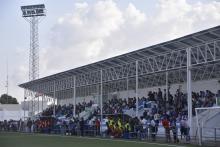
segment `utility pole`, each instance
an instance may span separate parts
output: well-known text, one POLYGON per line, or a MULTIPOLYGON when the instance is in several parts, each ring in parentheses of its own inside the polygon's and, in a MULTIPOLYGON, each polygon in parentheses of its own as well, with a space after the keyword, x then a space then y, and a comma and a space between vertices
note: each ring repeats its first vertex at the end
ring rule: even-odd
POLYGON ((7 105, 8 103, 8 97, 9 89, 8 91, 9 87, 8 76, 8 58, 7 56, 6 63, 6 87, 5 85, 6 89, 7 99, 7 105))

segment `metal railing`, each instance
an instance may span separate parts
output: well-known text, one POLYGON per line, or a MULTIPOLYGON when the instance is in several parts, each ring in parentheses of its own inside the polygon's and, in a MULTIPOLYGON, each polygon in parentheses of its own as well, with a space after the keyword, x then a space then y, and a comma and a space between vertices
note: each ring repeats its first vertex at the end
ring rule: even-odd
MULTIPOLYGON (((170 128, 169 134, 165 134, 165 129, 161 126, 156 127, 154 131, 153 131, 152 127, 148 126, 140 126, 142 125, 135 126, 129 131, 122 130, 119 134, 110 133, 106 126, 104 127, 103 131, 101 131, 101 127, 97 127, 94 125, 86 125, 82 128, 78 125, 56 125, 52 127, 38 128, 34 125, 30 128, 25 125, 22 126, 14 125, 5 126, 1 125, 0 127, 0 131, 5 132, 15 132, 32 133, 53 134, 61 135, 76 136, 82 136, 111 138, 132 139, 146 141, 150 141, 171 142, 177 143, 179 142, 183 143, 188 142, 195 144, 199 144, 199 138, 197 133, 197 136, 188 136, 185 134, 181 134, 180 129, 180 128, 177 129, 177 133, 175 135, 171 129, 170 128), (171 139, 167 141, 167 137, 171 139), (176 137, 176 141, 175 139, 174 137, 176 137)), ((220 128, 205 128, 200 128, 202 133, 205 130, 209 129, 210 132, 214 134, 210 135, 204 135, 203 133, 200 134, 202 139, 202 145, 211 145, 215 146, 216 145, 220 145, 220 128)))
POLYGON ((197 135, 201 135, 197 137, 199 138, 197 139, 199 144, 202 145, 214 144, 220 146, 220 128, 212 128, 208 127, 210 128, 206 127, 204 128, 200 127, 199 130, 200 128, 200 134, 197 135))

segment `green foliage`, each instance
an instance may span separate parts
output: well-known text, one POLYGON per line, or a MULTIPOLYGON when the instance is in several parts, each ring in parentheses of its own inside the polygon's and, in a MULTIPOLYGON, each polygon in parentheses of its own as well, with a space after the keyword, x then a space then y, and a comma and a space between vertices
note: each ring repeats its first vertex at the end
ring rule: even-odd
POLYGON ((18 103, 17 99, 9 95, 5 94, 1 95, 0 99, 0 103, 3 104, 18 104, 18 103))

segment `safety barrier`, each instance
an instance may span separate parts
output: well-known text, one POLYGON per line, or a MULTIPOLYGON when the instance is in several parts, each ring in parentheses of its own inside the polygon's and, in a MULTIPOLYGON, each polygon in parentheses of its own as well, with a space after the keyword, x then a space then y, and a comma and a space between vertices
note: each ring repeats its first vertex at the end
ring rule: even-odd
MULTIPOLYGON (((170 140, 167 140, 164 128, 160 126, 155 128, 155 131, 152 131, 152 128, 149 126, 144 126, 140 125, 136 126, 130 131, 129 132, 123 131, 118 134, 110 134, 108 128, 101 132, 101 128, 94 125, 84 125, 83 130, 79 125, 71 126, 60 125, 52 128, 34 128, 36 127, 29 128, 25 126, 12 126, 4 127, 0 126, 0 131, 9 132, 14 132, 33 133, 54 134, 66 135, 71 136, 83 136, 98 137, 115 138, 132 139, 144 141, 148 141, 173 142, 177 143, 180 142, 190 142, 196 144, 198 144, 198 136, 192 136, 190 137, 180 133, 180 130, 178 129, 176 134, 177 140, 174 141, 175 134, 173 134, 172 130, 170 130, 170 134, 167 135, 170 136, 170 140)), ((213 131, 214 137, 206 136, 200 136, 203 140, 202 144, 205 145, 220 145, 220 128, 208 128, 213 131)), ((203 128, 200 128, 202 132, 203 128)))

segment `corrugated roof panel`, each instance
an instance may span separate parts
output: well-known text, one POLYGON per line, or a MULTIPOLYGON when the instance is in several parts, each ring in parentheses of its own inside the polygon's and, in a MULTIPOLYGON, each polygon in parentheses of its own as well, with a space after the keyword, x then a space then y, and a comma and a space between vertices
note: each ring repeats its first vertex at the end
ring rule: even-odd
POLYGON ((177 49, 178 48, 174 45, 176 44, 166 44, 168 45, 164 45, 164 46, 173 50, 177 49))
POLYGON ((216 29, 218 30, 213 31, 213 33, 218 34, 220 37, 220 29, 216 29))
POLYGON ((156 54, 161 54, 162 52, 166 52, 166 49, 159 46, 157 47, 156 47, 150 50, 152 51, 158 53, 156 54))
MULTIPOLYGON (((118 61, 117 58, 129 62, 140 58, 144 58, 139 55, 137 55, 137 52, 142 53, 146 56, 153 56, 164 53, 164 52, 168 52, 174 49, 176 50, 179 49, 183 49, 184 47, 191 46, 195 46, 199 44, 199 40, 196 39, 197 38, 199 38, 201 43, 201 40, 204 40, 204 42, 211 41, 211 40, 220 39, 220 30, 220 26, 216 27, 212 28, 202 31, 192 34, 176 39, 159 44, 148 47, 138 50, 129 53, 114 57, 94 63, 83 66, 73 69, 59 73, 52 75, 33 81, 22 84, 19 86, 29 85, 27 86, 32 85, 39 82, 45 81, 49 81, 55 79, 59 77, 67 76, 73 74, 79 74, 87 72, 89 72, 96 69, 96 67, 107 68, 119 63, 118 61), (116 64, 110 63, 110 62, 110 61, 115 63, 116 64), (196 38, 192 39, 194 37, 196 38), (92 66, 92 68, 89 67, 92 66), (113 61, 116 60, 117 60, 117 61, 113 61)), ((121 61, 120 64, 123 64, 123 61, 121 61)))
POLYGON ((196 44, 200 44, 202 42, 192 38, 189 38, 187 39, 180 41, 191 46, 194 46, 196 44))
POLYGON ((203 34, 202 34, 196 37, 205 41, 209 41, 215 39, 217 39, 219 37, 215 35, 208 32, 203 34))
POLYGON ((143 50, 142 53, 143 51, 146 55, 150 56, 155 55, 155 53, 149 50, 143 50))

